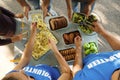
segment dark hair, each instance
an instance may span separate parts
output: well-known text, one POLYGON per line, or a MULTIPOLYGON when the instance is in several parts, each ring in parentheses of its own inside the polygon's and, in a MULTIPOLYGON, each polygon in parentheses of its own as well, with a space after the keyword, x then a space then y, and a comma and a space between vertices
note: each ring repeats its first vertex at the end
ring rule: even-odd
POLYGON ((5 77, 1 80, 19 80, 19 79, 12 77, 5 77))

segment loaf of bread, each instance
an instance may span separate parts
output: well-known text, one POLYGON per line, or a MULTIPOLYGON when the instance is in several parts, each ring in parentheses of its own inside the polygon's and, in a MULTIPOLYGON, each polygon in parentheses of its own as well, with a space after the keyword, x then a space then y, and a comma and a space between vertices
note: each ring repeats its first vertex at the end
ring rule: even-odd
POLYGON ((67 44, 73 44, 74 42, 74 38, 77 36, 81 36, 79 32, 80 31, 72 31, 74 32, 65 33, 64 32, 63 37, 65 44, 69 45, 67 44))
POLYGON ((59 17, 51 18, 49 21, 50 26, 51 30, 55 30, 67 27, 68 23, 66 18, 63 16, 59 17))
POLYGON ((67 61, 74 60, 75 58, 75 49, 73 48, 67 48, 69 49, 59 50, 62 55, 65 59, 67 61))

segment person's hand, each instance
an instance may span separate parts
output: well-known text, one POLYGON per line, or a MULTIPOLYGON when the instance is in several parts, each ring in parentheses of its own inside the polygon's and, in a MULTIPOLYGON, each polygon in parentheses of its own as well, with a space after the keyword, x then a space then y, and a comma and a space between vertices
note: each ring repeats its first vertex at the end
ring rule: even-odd
POLYGON ((49 44, 48 42, 49 46, 53 52, 59 51, 58 50, 54 40, 50 38, 51 39, 48 39, 49 44))
POLYGON ((28 5, 27 5, 23 7, 23 10, 24 14, 28 20, 28 14, 31 9, 32 8, 28 5))
POLYGON ((44 20, 47 15, 48 17, 48 9, 46 7, 42 7, 43 13, 43 18, 44 20))
POLYGON ((82 44, 82 38, 80 36, 76 36, 74 39, 74 41, 76 48, 81 48, 82 44))
POLYGON ((43 17, 45 20, 45 17, 49 15, 48 11, 48 7, 50 3, 50 1, 48 0, 41 0, 40 4, 41 2, 41 6, 43 13, 43 17))
POLYGON ((16 35, 12 37, 11 38, 12 42, 16 42, 22 40, 23 36, 22 34, 18 34, 20 35, 16 35))
POLYGON ((29 39, 26 45, 27 46, 33 44, 33 42, 34 42, 37 31, 37 22, 33 22, 30 27, 31 28, 30 35, 29 39), (29 43, 29 44, 28 45, 28 43, 29 43))
POLYGON ((37 29, 37 22, 33 22, 31 25, 31 34, 34 33, 36 33, 37 29))
POLYGON ((93 26, 91 27, 90 28, 96 32, 100 34, 104 33, 105 31, 104 27, 101 25, 96 21, 97 22, 93 22, 93 26))
POLYGON ((25 16, 21 13, 17 13, 19 14, 15 14, 15 18, 23 18, 25 16))
POLYGON ((70 22, 72 19, 72 10, 69 10, 68 8, 68 18, 70 22))

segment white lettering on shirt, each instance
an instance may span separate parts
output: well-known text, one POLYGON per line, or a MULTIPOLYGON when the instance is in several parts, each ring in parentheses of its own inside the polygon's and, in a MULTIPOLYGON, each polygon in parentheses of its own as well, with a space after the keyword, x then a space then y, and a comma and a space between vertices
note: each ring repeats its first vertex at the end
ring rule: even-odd
POLYGON ((89 63, 87 66, 89 69, 101 64, 106 63, 112 61, 113 61, 120 58, 120 52, 118 53, 113 55, 108 58, 98 59, 89 63))
POLYGON ((46 77, 50 79, 51 80, 52 80, 50 74, 44 70, 42 70, 31 67, 28 66, 28 67, 23 68, 23 70, 28 72, 32 73, 46 77))

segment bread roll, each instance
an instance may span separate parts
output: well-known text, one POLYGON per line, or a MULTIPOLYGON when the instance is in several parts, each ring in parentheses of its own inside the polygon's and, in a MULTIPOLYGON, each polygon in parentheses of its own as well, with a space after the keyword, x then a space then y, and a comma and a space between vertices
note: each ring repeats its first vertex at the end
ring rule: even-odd
POLYGON ((51 18, 49 21, 50 26, 51 30, 55 30, 67 27, 68 23, 66 18, 63 16, 59 17, 51 18))
POLYGON ((75 59, 75 49, 73 48, 67 48, 69 49, 59 50, 59 51, 63 57, 64 57, 66 61, 73 60, 75 59))
POLYGON ((68 44, 73 44, 74 43, 74 39, 76 36, 80 36, 81 37, 80 33, 78 32, 80 31, 72 31, 74 32, 65 33, 64 32, 63 37, 65 44, 70 45, 68 44))

